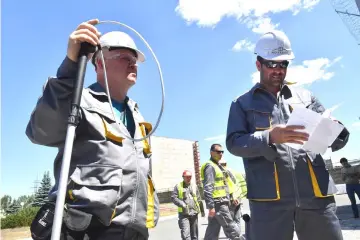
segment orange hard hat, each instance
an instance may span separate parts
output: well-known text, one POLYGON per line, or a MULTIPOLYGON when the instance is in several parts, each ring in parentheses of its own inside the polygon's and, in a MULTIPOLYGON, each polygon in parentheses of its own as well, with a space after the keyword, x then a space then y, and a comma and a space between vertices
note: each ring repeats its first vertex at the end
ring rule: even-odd
POLYGON ((192 174, 191 171, 187 170, 185 170, 182 175, 183 177, 186 176, 190 176, 191 178, 192 174))

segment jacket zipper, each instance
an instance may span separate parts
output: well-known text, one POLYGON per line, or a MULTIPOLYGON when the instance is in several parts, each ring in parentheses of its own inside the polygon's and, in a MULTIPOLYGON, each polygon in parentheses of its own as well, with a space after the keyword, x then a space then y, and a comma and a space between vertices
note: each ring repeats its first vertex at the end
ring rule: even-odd
MULTIPOLYGON (((292 175, 293 183, 295 194, 296 207, 300 207, 300 198, 298 189, 298 185, 295 170, 295 165, 290 147, 289 147, 285 145, 286 150, 290 158, 291 166, 291 171, 292 175)), ((279 98, 281 101, 278 100, 273 94, 268 91, 264 89, 263 90, 269 93, 275 100, 279 108, 281 117, 281 122, 285 123, 285 119, 283 115, 282 107, 283 103, 281 95, 281 93, 282 87, 279 92, 279 98)), ((285 109, 285 106, 284 107, 285 109)))
MULTIPOLYGON (((296 207, 300 207, 300 198, 298 188, 297 177, 296 179, 295 165, 290 147, 289 147, 285 145, 286 150, 290 158, 291 166, 291 171, 292 175, 293 183, 295 194, 296 207)), ((279 105, 281 116, 281 121, 285 123, 285 119, 283 115, 282 106, 283 105, 284 105, 282 100, 281 93, 279 97, 280 100, 279 105)), ((283 106, 284 107, 285 109, 285 106, 283 106)))
MULTIPOLYGON (((133 224, 136 220, 135 216, 136 214, 136 204, 138 192, 139 176, 139 171, 138 160, 137 156, 135 156, 136 161, 136 184, 134 192, 133 204, 132 213, 132 222, 133 224)), ((133 142, 134 146, 133 149, 135 152, 135 154, 137 154, 136 142, 134 140, 133 142)))

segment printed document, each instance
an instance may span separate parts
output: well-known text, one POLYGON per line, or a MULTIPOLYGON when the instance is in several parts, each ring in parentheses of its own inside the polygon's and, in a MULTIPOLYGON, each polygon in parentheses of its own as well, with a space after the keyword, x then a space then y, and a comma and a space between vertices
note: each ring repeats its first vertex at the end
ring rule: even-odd
POLYGON ((344 128, 344 126, 334 121, 329 118, 330 113, 326 110, 323 115, 322 115, 306 108, 295 108, 291 114, 286 126, 297 125, 304 126, 306 129, 295 131, 303 131, 309 134, 309 140, 302 145, 300 144, 286 143, 286 145, 295 149, 303 149, 307 151, 319 154, 325 154, 327 149, 336 139, 344 128))

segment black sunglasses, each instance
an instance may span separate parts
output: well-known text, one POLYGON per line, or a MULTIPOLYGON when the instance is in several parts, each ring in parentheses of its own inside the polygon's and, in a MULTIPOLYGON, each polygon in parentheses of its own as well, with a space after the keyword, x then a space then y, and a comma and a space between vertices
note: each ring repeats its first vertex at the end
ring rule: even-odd
POLYGON ((219 153, 224 153, 224 151, 214 150, 212 151, 217 153, 221 154, 219 153))
POLYGON ((289 61, 284 61, 280 62, 272 61, 261 60, 260 62, 266 66, 267 68, 271 68, 272 69, 278 67, 282 68, 283 69, 287 68, 289 64, 289 61))

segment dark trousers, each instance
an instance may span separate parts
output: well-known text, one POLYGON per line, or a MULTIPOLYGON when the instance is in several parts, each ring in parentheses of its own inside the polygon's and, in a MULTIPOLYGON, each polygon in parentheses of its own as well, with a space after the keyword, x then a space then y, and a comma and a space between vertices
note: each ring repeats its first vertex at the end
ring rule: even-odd
POLYGON ((346 190, 348 197, 350 200, 353 213, 353 214, 355 218, 359 218, 359 211, 356 203, 355 192, 358 197, 359 201, 360 199, 360 184, 346 184, 346 190))
POLYGON ((197 240, 199 239, 198 234, 199 236, 198 229, 198 216, 197 214, 192 216, 185 216, 181 214, 179 214, 179 217, 178 224, 181 231, 181 236, 182 240, 197 240))
POLYGON ((340 223, 336 215, 336 207, 335 203, 331 203, 322 208, 314 209, 308 209, 291 207, 287 208, 280 208, 273 204, 269 203, 265 208, 262 203, 250 201, 251 218, 250 239, 253 240, 263 240, 267 239, 272 240, 292 240, 295 230, 299 240, 317 240, 321 239, 332 240, 343 240, 340 223))

